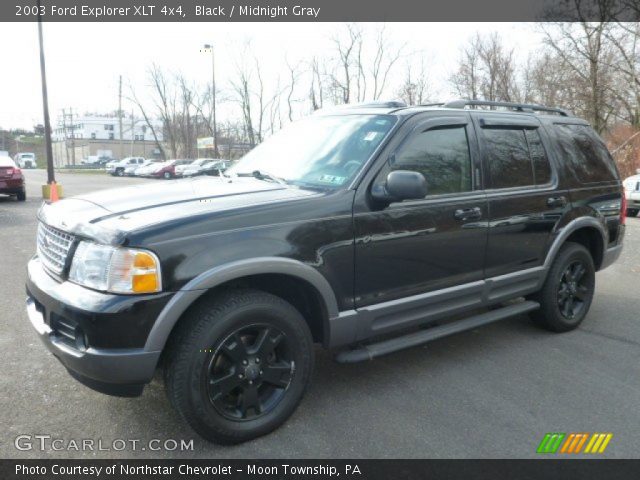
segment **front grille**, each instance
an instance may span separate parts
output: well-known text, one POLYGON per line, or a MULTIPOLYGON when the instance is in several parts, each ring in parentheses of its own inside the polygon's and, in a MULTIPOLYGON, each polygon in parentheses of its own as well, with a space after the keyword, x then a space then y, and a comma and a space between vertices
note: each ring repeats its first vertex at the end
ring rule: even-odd
POLYGON ((37 252, 45 268, 57 275, 61 275, 65 267, 69 251, 75 239, 74 236, 49 226, 43 223, 39 223, 37 237, 37 252))

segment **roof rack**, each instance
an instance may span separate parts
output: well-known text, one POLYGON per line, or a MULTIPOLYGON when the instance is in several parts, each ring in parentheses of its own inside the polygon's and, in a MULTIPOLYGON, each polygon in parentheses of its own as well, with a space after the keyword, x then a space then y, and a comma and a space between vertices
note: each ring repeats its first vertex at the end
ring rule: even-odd
POLYGON ((350 108, 403 108, 408 106, 404 102, 400 101, 373 101, 371 102, 365 102, 361 103, 349 104, 345 105, 345 107, 350 108))
POLYGON ((532 113, 536 111, 555 113, 565 116, 571 116, 570 112, 564 109, 544 106, 542 105, 505 102, 492 101, 470 100, 455 100, 445 103, 443 106, 447 108, 454 108, 463 109, 468 106, 478 106, 501 107, 507 108, 519 112, 523 112, 532 113))

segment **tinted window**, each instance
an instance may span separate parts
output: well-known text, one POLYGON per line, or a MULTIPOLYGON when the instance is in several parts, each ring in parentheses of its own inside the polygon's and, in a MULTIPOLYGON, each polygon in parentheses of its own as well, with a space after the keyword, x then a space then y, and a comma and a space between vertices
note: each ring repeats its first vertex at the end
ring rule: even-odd
POLYGON ((413 137, 401 150, 396 156, 392 170, 410 170, 422 173, 427 181, 428 193, 430 195, 464 192, 472 190, 471 171, 471 161, 465 127, 453 127, 428 130, 413 137))
POLYGON ((532 163, 533 163, 534 181, 536 185, 541 185, 549 183, 551 180, 551 167, 543 146, 538 129, 533 130, 525 130, 525 135, 527 139, 532 163))
POLYGON ((564 160, 572 166, 579 180, 584 183, 589 183, 614 180, 618 178, 614 164, 604 144, 590 127, 583 125, 556 125, 556 130, 558 134, 558 144, 564 160))
POLYGON ((496 128, 483 128, 483 133, 487 154, 486 158, 488 166, 491 188, 504 188, 534 185, 533 171, 524 129, 496 128))

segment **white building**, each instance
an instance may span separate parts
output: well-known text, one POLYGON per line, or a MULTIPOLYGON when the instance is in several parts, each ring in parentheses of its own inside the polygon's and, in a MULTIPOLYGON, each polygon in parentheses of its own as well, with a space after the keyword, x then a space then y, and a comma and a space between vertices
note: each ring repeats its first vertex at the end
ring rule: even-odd
MULTIPOLYGON (((53 131, 53 141, 61 141, 68 139, 105 140, 120 140, 120 119, 116 116, 85 115, 72 117, 68 114, 64 119, 61 114, 53 131)), ((163 129, 161 121, 150 121, 155 131, 155 137, 146 121, 142 118, 122 117, 122 141, 154 141, 163 142, 163 129)))

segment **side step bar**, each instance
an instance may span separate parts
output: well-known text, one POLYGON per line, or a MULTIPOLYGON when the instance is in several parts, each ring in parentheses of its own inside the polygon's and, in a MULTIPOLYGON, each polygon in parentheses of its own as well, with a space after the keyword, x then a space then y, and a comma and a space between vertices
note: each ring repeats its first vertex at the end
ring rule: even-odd
POLYGON ((490 323, 535 310, 540 307, 539 302, 529 301, 510 305, 483 313, 444 325, 413 333, 372 344, 362 346, 356 349, 343 351, 336 356, 336 361, 340 363, 353 363, 368 360, 404 349, 416 346, 447 336, 467 330, 479 327, 490 323))

